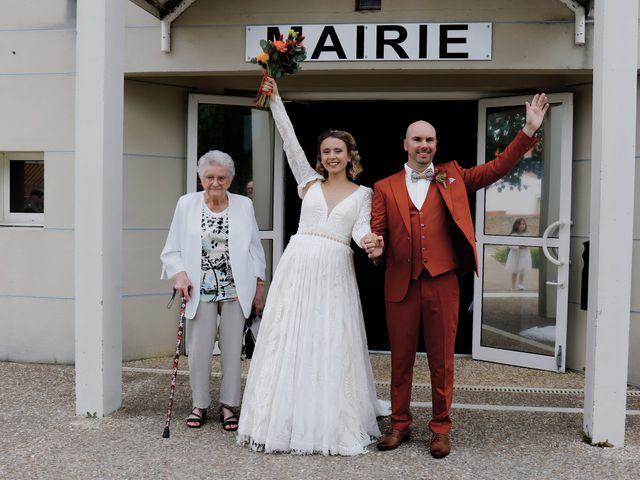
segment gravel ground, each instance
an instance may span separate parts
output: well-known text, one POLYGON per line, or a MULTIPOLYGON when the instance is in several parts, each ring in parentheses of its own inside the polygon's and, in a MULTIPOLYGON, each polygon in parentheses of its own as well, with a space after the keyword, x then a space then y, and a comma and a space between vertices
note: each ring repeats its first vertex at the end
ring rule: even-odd
MULTIPOLYGON (((497 411, 454 408, 453 453, 445 459, 435 461, 427 452, 429 408, 414 408, 413 440, 392 452, 379 452, 372 447, 368 454, 355 457, 300 456, 256 453, 236 445, 234 435, 223 432, 218 422, 209 422, 200 430, 187 429, 183 421, 190 408, 187 375, 179 375, 170 440, 161 438, 169 378, 168 374, 125 370, 123 374, 123 405, 115 414, 104 418, 74 416, 74 370, 71 366, 0 363, 0 374, 3 380, 0 392, 0 419, 4 428, 0 441, 0 478, 43 479, 289 479, 380 479, 392 477, 416 479, 635 479, 640 475, 640 415, 627 415, 626 444, 625 448, 597 448, 581 442, 582 414, 497 411)), ((457 359, 456 366, 459 383, 469 385, 514 385, 550 388, 582 388, 582 375, 575 373, 560 375, 457 359)), ((463 388, 456 391, 456 403, 553 406, 581 406, 583 397, 576 395, 474 392, 463 388)), ((150 361, 126 363, 127 368, 169 368, 171 361, 154 359, 150 361)), ((378 367, 384 367, 385 358, 373 358, 377 381, 388 382, 378 367)), ((428 400, 428 387, 418 387, 413 400, 428 400)), ((214 377, 211 384, 215 399, 219 386, 219 378, 214 377)), ((378 385, 382 396, 388 399, 386 386, 378 385)), ((381 429, 389 428, 387 418, 380 420, 381 429)))
MULTIPOLYGON (((567 388, 582 389, 584 385, 584 375, 580 372, 569 372, 561 374, 472 360, 466 356, 462 356, 455 359, 455 384, 466 385, 518 386, 549 388, 567 388)), ((370 356, 375 380, 379 382, 390 382, 390 354, 371 354, 370 356)), ((173 356, 160 357, 128 362, 124 364, 127 368, 135 368, 172 369, 173 356)), ((430 384, 426 357, 424 354, 417 354, 414 370, 414 384, 430 384)), ((219 356, 214 356, 212 360, 212 370, 215 374, 220 372, 219 356)), ((180 370, 188 370, 188 359, 185 355, 180 357, 179 364, 180 370)), ((251 360, 246 359, 243 363, 243 373, 247 374, 251 360)))

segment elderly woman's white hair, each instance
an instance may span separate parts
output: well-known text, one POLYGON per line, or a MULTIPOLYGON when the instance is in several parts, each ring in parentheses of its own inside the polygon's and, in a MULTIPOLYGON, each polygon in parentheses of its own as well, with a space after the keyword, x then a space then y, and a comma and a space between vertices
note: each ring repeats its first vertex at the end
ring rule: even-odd
POLYGON ((226 168, 231 178, 235 177, 235 165, 230 155, 224 152, 217 150, 212 150, 201 156, 197 164, 197 171, 201 180, 204 173, 205 168, 212 166, 218 166, 226 168))

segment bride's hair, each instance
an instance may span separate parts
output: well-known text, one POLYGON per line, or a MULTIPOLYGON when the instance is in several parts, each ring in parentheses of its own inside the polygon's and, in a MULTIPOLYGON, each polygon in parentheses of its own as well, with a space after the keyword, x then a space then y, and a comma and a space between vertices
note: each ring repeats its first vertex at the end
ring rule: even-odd
POLYGON ((321 161, 321 157, 320 144, 326 139, 330 137, 336 138, 343 141, 347 147, 347 152, 351 160, 347 165, 346 174, 351 180, 355 180, 362 171, 363 169, 360 162, 360 156, 357 149, 357 145, 353 136, 348 132, 340 130, 327 130, 320 135, 318 141, 318 149, 316 167, 316 171, 327 178, 328 174, 321 161))

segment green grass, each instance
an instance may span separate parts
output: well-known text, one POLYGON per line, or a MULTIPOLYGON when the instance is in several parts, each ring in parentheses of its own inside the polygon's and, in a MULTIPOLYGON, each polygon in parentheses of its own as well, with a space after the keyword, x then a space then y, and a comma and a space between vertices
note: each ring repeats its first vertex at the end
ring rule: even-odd
MULTIPOLYGON (((530 249, 532 260, 532 268, 538 269, 540 265, 540 256, 541 252, 539 247, 531 247, 530 249)), ((509 247, 501 247, 497 249, 494 258, 499 262, 503 264, 506 263, 509 247)))

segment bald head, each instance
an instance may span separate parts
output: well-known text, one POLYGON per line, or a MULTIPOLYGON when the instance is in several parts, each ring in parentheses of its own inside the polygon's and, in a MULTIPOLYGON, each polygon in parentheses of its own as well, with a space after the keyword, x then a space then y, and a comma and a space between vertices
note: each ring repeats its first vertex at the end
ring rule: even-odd
POLYGON ((432 163, 436 150, 437 141, 435 128, 428 122, 420 120, 409 125, 406 132, 406 137, 404 141, 404 148, 408 155, 407 163, 409 167, 417 171, 422 172, 432 163))
POLYGON ((406 134, 407 139, 416 132, 419 132, 426 129, 431 131, 434 138, 436 137, 435 128, 429 123, 423 120, 419 120, 412 123, 407 127, 406 134))

